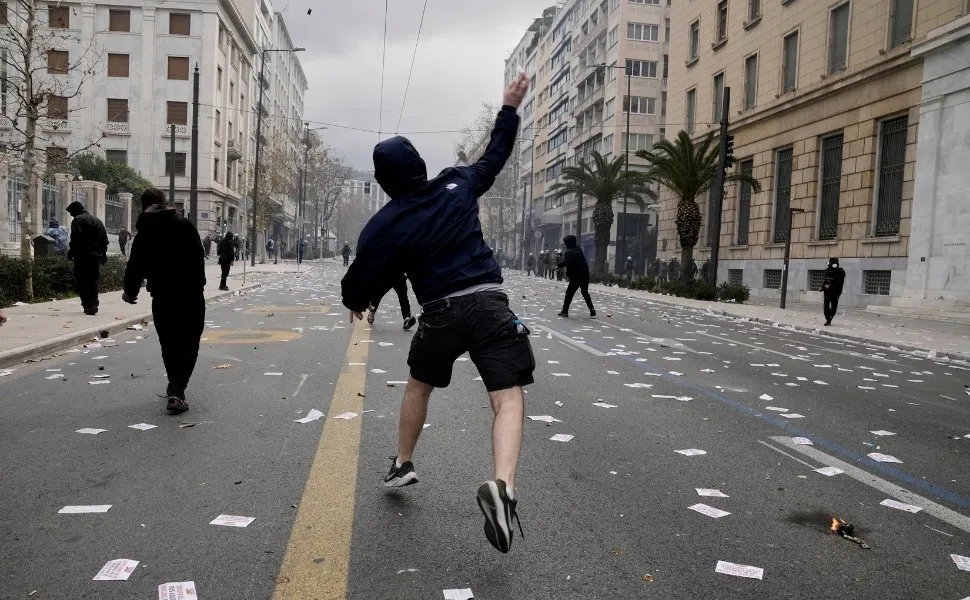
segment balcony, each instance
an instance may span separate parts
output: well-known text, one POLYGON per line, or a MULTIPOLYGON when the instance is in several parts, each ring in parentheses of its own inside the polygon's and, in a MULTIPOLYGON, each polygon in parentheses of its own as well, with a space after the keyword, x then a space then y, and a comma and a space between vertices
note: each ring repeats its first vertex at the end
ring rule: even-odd
POLYGON ((175 128, 175 137, 189 137, 190 133, 189 126, 181 124, 167 124, 164 130, 164 136, 167 137, 171 136, 173 126, 175 128))
POLYGON ((42 127, 45 131, 62 132, 67 133, 69 130, 69 121, 66 119, 57 119, 47 118, 42 121, 42 127))
POLYGON ((104 133, 110 135, 129 135, 129 122, 114 122, 108 121, 104 127, 104 133))
POLYGON ((235 161, 241 159, 242 157, 241 149, 237 146, 237 142, 234 140, 229 140, 227 143, 227 159, 231 161, 235 161))
POLYGON ((605 86, 601 85, 592 91, 583 95, 578 95, 578 104, 573 106, 573 114, 578 114, 582 113, 595 104, 604 100, 605 92, 605 86))

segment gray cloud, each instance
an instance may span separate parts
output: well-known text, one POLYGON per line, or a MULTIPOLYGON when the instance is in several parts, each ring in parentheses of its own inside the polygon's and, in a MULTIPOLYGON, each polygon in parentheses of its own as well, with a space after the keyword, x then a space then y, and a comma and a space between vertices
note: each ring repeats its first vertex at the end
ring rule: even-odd
POLYGON ((378 140, 378 128, 388 137, 398 131, 409 136, 425 157, 431 174, 453 163, 453 145, 459 136, 458 131, 472 120, 483 102, 500 103, 505 60, 532 21, 552 0, 496 0, 486 3, 464 0, 429 0, 403 117, 401 110, 423 0, 391 0, 389 9, 383 111, 379 111, 384 10, 384 3, 379 0, 338 1, 292 0, 275 4, 282 11, 294 43, 308 49, 300 55, 309 83, 304 118, 312 123, 335 124, 322 133, 324 140, 357 169, 371 169, 371 149, 378 140))

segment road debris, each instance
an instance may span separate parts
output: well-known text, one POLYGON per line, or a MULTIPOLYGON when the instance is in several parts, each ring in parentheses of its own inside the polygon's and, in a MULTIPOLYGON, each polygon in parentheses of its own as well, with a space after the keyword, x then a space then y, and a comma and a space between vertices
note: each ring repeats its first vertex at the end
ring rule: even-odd
POLYGON ((139 563, 139 561, 121 558, 108 561, 96 575, 93 579, 95 581, 127 581, 130 576, 139 563))
POLYGON ((250 524, 256 519, 249 517, 223 514, 216 517, 216 518, 209 522, 210 525, 227 526, 231 527, 244 528, 250 524))
POLYGON ((110 509, 112 505, 76 505, 72 506, 70 505, 64 507, 58 511, 58 514, 78 514, 101 513, 105 513, 110 509))
POLYGON ((715 572, 732 576, 762 580, 764 572, 764 568, 733 563, 719 560, 716 565, 715 572))
POLYGON ((854 525, 832 516, 830 530, 843 538, 857 544, 863 549, 871 549, 869 545, 862 539, 854 536, 854 525))
POLYGON ((324 413, 316 409, 311 409, 306 416, 299 419, 294 420, 295 422, 305 424, 310 422, 315 421, 323 417, 324 413))
POLYGON ((159 585, 158 590, 158 600, 198 600, 197 589, 194 581, 188 581, 184 582, 170 582, 159 585))

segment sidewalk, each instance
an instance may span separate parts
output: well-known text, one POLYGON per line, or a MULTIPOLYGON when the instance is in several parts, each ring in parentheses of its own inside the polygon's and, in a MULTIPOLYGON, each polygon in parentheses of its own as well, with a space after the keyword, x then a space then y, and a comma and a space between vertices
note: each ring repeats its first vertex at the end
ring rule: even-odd
MULTIPOLYGON (((99 312, 94 317, 84 315, 78 298, 9 307, 3 310, 9 320, 0 329, 0 367, 5 367, 71 347, 97 337, 100 331, 105 330, 112 334, 151 317, 151 296, 142 288, 137 304, 132 305, 122 302, 120 291, 101 294, 99 312)), ((297 271, 295 261, 284 263, 247 266, 246 284, 243 288, 243 270, 241 261, 234 264, 229 280, 230 292, 218 291, 221 271, 213 258, 206 262, 206 280, 205 298, 207 302, 247 289, 257 288, 269 274, 297 271)), ((300 269, 305 272, 315 264, 307 261, 300 269)))
POLYGON ((670 305, 717 313, 778 327, 790 327, 797 330, 840 339, 874 343, 881 346, 919 352, 923 354, 935 352, 937 357, 947 357, 957 360, 970 361, 970 325, 904 316, 878 314, 861 309, 841 309, 830 327, 825 327, 821 305, 789 302, 786 310, 780 310, 776 300, 753 298, 746 304, 711 302, 662 295, 636 290, 593 284, 592 288, 601 293, 609 293, 622 297, 635 297, 670 305))

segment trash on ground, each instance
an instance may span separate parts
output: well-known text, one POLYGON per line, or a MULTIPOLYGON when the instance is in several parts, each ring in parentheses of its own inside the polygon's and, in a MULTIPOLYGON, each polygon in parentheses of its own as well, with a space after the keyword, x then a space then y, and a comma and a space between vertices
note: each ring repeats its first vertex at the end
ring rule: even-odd
POLYGON ((717 519, 730 515, 731 513, 710 506, 702 503, 698 503, 687 508, 704 515, 717 519))
POLYGON ((558 422, 562 422, 562 421, 553 417, 549 415, 538 415, 536 416, 528 416, 529 419, 533 421, 537 421, 549 423, 558 422))
POLYGON ((868 453, 868 457, 878 462, 891 463, 897 463, 902 464, 902 461, 895 457, 891 455, 880 453, 868 453))
POLYGON ((797 445, 813 445, 813 442, 809 438, 801 437, 793 437, 792 442, 797 445))
POLYGON ((170 582, 159 585, 158 590, 158 600, 198 600, 197 591, 194 581, 188 581, 184 582, 170 582))
POLYGON ((324 416, 324 413, 316 409, 311 409, 306 416, 295 420, 295 422, 305 424, 319 419, 324 416))
POLYGON ((880 505, 912 513, 920 512, 923 508, 919 506, 904 503, 891 499, 886 499, 880 502, 880 505))
POLYGON ((127 581, 130 576, 139 563, 139 561, 121 558, 108 561, 92 580, 96 581, 127 581))
POLYGON ((602 408, 617 408, 617 405, 614 405, 606 403, 601 401, 593 402, 593 406, 596 406, 602 408))
POLYGON ((106 429, 88 428, 83 428, 75 431, 78 433, 96 435, 103 432, 107 431, 106 429))
POLYGON ((231 369, 232 365, 228 363, 224 364, 221 364, 214 367, 216 369, 231 369))
POLYGON ((815 469, 813 470, 816 472, 829 477, 835 475, 844 473, 844 471, 835 467, 828 466, 830 467, 826 467, 815 469))
POLYGON ((716 565, 715 572, 739 577, 750 578, 761 580, 763 579, 764 569, 759 567, 738 564, 719 560, 716 565))
POLYGON ((830 530, 834 533, 858 545, 863 549, 871 549, 869 545, 866 542, 859 538, 854 536, 854 525, 832 516, 830 530))
POLYGON ((949 555, 959 570, 966 571, 970 571, 970 557, 954 554, 949 555))
POLYGON ((112 505, 70 505, 64 507, 58 511, 58 514, 77 514, 100 513, 105 513, 110 509, 112 505))
POLYGON ((718 489, 694 488, 699 496, 709 497, 713 497, 728 498, 729 496, 725 494, 718 489))
POLYGON ((336 419, 346 420, 350 420, 355 418, 359 415, 354 412, 345 412, 333 417, 336 419))
POLYGON ((250 517, 231 515, 227 515, 223 514, 218 516, 208 524, 213 525, 228 526, 232 527, 245 528, 256 519, 250 517))
POLYGON ((681 454, 685 456, 689 456, 704 455, 708 453, 703 450, 697 449, 691 449, 675 450, 676 453, 681 454))
POLYGON ((444 600, 473 600, 474 596, 470 588, 464 588, 462 589, 449 589, 443 590, 444 600))
POLYGON ((556 434, 550 438, 550 441, 567 442, 573 439, 575 437, 570 434, 556 434))

